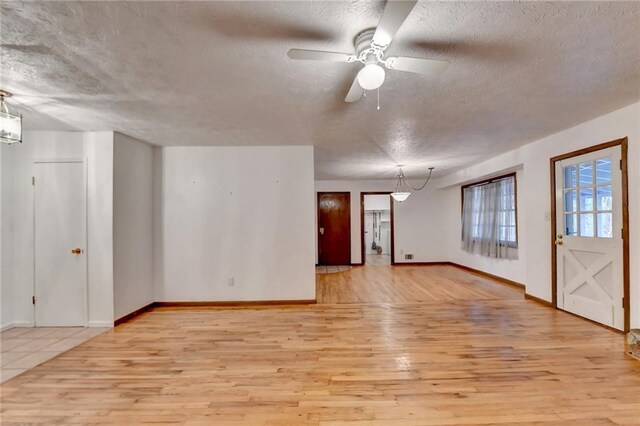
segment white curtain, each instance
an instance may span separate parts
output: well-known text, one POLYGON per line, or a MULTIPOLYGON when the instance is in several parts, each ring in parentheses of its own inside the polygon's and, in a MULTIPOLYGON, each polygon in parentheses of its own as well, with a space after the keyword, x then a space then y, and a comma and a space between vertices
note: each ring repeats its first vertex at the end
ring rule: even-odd
POLYGON ((465 251, 495 258, 517 259, 516 201, 515 192, 515 177, 508 177, 482 184, 466 187, 463 190, 462 243, 462 247, 465 251))

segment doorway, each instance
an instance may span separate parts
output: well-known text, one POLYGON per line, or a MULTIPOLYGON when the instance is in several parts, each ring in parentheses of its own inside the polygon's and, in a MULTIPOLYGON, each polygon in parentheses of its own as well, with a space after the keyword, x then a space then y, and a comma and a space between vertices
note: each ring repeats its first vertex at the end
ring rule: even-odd
POLYGON ((318 261, 319 265, 351 265, 351 221, 350 192, 318 192, 318 261))
POLYGON ((34 219, 35 231, 34 246, 35 260, 34 305, 36 326, 87 326, 87 260, 86 256, 87 228, 86 201, 86 172, 84 160, 66 161, 42 161, 34 163, 34 201, 35 215, 34 219))
POLYGON ((394 216, 393 203, 389 192, 362 192, 360 201, 361 217, 361 263, 364 265, 391 265, 395 264, 394 253, 394 216))
POLYGON ((620 331, 627 331, 629 326, 628 214, 627 165, 626 157, 627 142, 626 138, 551 158, 552 204, 552 257, 553 303, 558 308, 620 331))

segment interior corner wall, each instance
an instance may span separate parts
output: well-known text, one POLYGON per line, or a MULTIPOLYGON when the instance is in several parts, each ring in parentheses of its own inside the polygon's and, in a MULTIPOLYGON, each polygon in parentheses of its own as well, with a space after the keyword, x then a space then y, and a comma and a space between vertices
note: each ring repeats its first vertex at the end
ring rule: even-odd
POLYGON ((3 317, 3 326, 8 320, 14 325, 34 325, 34 310, 31 299, 34 294, 34 205, 33 188, 31 180, 34 173, 34 159, 84 158, 87 163, 87 236, 88 300, 88 326, 108 326, 113 325, 113 132, 78 132, 24 131, 22 144, 1 147, 2 153, 2 304, 11 303, 13 310, 11 320, 3 317))
POLYGON ((550 158, 559 155, 621 138, 628 137, 628 165, 630 232, 630 316, 632 329, 640 326, 640 239, 640 103, 636 103, 541 139, 486 161, 443 177, 435 182, 436 186, 449 191, 448 214, 452 217, 460 217, 460 185, 520 167, 518 174, 518 224, 520 260, 516 262, 482 258, 462 252, 460 245, 460 224, 452 223, 448 240, 450 244, 450 256, 454 261, 526 284, 526 293, 551 302, 551 289, 550 192, 550 158))
MULTIPOLYGON (((438 190, 430 184, 421 191, 414 191, 408 199, 401 203, 394 201, 394 255, 396 263, 417 262, 439 262, 448 261, 448 251, 441 248, 447 245, 447 227, 442 224, 448 222, 448 211, 441 206, 446 205, 447 191, 438 190), (414 254, 413 259, 405 260, 405 254, 414 254)), ((358 265, 361 261, 361 231, 360 198, 362 192, 391 191, 395 186, 395 181, 379 180, 325 181, 319 180, 315 182, 315 195, 314 199, 317 204, 317 192, 350 192, 351 224, 351 262, 358 265)), ((314 214, 317 229, 317 205, 314 214)), ((414 186, 420 185, 424 182, 412 182, 414 186)), ((317 241, 316 243, 316 264, 317 262, 317 241)))
POLYGON ((164 288, 164 195, 164 172, 164 149, 161 147, 155 147, 153 151, 153 250, 153 276, 154 280, 153 287, 153 301, 160 300, 162 292, 164 288))
POLYGON ((314 176, 313 147, 309 146, 255 147, 163 147, 163 235, 164 277, 157 280, 156 301, 239 301, 272 300, 315 300, 314 240, 314 202, 313 198, 314 176))
POLYGON ((114 136, 113 173, 114 178, 113 185, 113 241, 114 319, 120 318, 154 301, 154 150, 160 149, 141 141, 116 132, 114 136))
POLYGON ((11 253, 12 240, 10 231, 11 227, 8 222, 9 216, 3 206, 7 206, 5 199, 10 200, 9 192, 10 188, 9 180, 11 176, 10 169, 11 163, 7 162, 3 162, 3 155, 4 149, 0 149, 0 331, 12 326, 14 321, 13 304, 13 287, 8 276, 10 270, 11 260, 8 255, 11 253), (5 225, 8 229, 4 231, 5 225))

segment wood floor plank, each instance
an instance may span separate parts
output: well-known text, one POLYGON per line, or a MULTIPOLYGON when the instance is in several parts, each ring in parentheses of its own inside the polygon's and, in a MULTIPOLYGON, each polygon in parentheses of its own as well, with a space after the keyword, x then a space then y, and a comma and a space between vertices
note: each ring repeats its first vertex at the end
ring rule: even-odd
POLYGON ((422 267, 367 267, 318 277, 318 290, 323 302, 317 305, 226 308, 156 308, 7 382, 0 389, 0 419, 2 424, 141 424, 148 423, 226 425, 352 425, 640 424, 640 363, 625 356, 623 336, 578 318, 523 299, 521 290, 447 266, 422 267))

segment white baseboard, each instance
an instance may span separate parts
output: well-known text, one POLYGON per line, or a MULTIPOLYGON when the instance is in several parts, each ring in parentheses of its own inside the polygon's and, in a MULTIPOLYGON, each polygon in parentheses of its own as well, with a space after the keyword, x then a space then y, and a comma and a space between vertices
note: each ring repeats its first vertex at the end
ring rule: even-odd
MULTIPOLYGON (((20 321, 16 322, 10 323, 0 326, 0 331, 4 331, 12 328, 19 327, 34 327, 33 323, 26 321, 20 321)), ((112 329, 114 326, 113 322, 105 321, 90 321, 87 325, 87 327, 103 328, 107 327, 112 329)))
POLYGON ((4 331, 12 328, 19 327, 33 327, 33 323, 32 323, 28 321, 15 321, 17 322, 9 323, 0 327, 0 331, 4 331))
POLYGON ((87 325, 89 327, 108 327, 112 328, 115 326, 114 325, 113 321, 89 321, 87 325))

